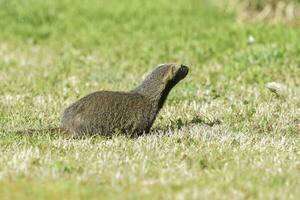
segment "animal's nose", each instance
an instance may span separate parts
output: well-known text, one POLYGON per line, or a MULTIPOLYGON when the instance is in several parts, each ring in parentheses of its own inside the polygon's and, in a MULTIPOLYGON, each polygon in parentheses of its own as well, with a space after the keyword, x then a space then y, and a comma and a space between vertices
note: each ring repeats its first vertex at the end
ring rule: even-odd
POLYGON ((180 67, 179 72, 180 70, 183 74, 187 75, 188 71, 189 71, 189 67, 185 65, 181 64, 180 67))

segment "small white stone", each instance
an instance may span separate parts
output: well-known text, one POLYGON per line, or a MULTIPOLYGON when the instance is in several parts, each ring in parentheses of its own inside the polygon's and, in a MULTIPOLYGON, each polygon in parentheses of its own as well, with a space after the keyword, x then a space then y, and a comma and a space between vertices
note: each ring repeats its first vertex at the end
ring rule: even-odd
POLYGON ((282 84, 275 82, 270 82, 268 83, 264 86, 270 90, 270 91, 274 93, 278 96, 282 96, 285 95, 286 91, 286 86, 282 84))
POLYGON ((248 38, 248 44, 250 45, 255 43, 256 41, 256 40, 251 34, 248 38))

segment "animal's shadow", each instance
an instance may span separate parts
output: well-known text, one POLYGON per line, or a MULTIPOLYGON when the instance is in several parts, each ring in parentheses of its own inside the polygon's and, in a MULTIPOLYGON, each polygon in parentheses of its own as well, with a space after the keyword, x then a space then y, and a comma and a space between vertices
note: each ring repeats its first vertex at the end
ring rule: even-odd
POLYGON ((152 128, 150 132, 158 134, 163 133, 163 134, 168 132, 171 131, 177 130, 181 130, 184 128, 194 125, 203 125, 207 126, 212 127, 216 125, 220 125, 221 124, 221 120, 217 119, 210 119, 204 116, 194 116, 191 120, 187 121, 185 121, 180 118, 173 120, 171 120, 169 124, 165 126, 156 127, 152 128))

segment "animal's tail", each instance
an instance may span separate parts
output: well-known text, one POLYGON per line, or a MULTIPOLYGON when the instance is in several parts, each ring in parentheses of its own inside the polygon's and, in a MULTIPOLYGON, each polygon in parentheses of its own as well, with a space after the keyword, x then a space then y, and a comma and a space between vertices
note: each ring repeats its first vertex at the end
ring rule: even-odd
POLYGON ((54 128, 38 129, 30 129, 17 131, 14 133, 25 135, 31 135, 40 134, 55 133, 62 134, 64 135, 68 133, 69 132, 65 129, 58 127, 59 128, 54 128))

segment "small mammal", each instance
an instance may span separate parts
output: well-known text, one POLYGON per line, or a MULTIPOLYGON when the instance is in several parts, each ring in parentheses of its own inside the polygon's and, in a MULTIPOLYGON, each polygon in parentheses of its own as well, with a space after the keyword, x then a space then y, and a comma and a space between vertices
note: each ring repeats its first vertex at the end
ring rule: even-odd
POLYGON ((102 91, 98 91, 90 94, 80 99, 65 109, 62 115, 60 129, 72 134, 78 135, 93 134, 98 134, 106 136, 110 136, 117 131, 126 134, 138 136, 144 133, 148 133, 156 117, 163 105, 171 89, 180 81, 185 78, 189 70, 187 66, 174 64, 161 64, 153 71, 152 71, 138 87, 128 92, 102 91))

